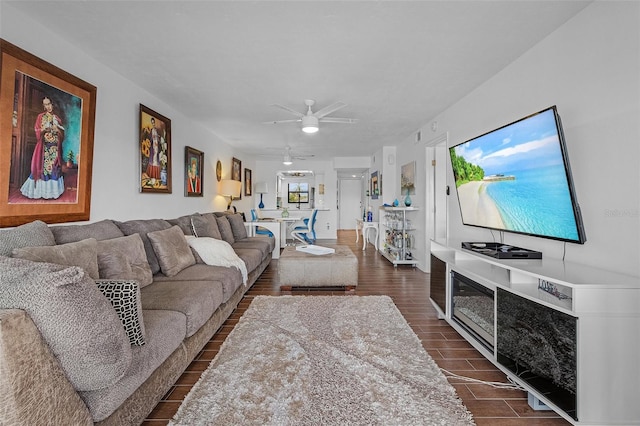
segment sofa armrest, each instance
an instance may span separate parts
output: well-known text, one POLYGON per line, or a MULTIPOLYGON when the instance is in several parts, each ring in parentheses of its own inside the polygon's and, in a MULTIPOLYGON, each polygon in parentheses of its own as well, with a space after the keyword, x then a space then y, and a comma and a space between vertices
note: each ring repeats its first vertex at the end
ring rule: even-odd
POLYGON ((0 390, 0 424, 23 425, 48 424, 62 424, 85 425, 93 424, 90 413, 78 394, 66 377, 57 360, 43 339, 32 320, 25 311, 17 309, 0 309, 0 390))

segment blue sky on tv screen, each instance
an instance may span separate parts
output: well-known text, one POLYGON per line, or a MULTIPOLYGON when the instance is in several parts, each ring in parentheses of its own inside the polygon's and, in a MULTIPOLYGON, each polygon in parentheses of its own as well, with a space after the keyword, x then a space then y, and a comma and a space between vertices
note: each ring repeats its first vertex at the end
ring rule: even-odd
POLYGON ((563 163, 558 134, 553 110, 549 109, 541 113, 496 130, 455 147, 456 154, 465 158, 466 161, 484 168, 485 175, 504 174, 516 171, 534 168, 542 168, 563 163))

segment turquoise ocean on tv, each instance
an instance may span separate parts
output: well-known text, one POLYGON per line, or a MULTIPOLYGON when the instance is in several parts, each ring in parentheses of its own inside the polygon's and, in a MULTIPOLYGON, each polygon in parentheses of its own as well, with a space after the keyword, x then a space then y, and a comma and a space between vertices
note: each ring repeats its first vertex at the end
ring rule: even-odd
POLYGON ((563 165, 559 165, 523 170, 504 171, 505 176, 514 175, 516 180, 506 180, 486 183, 487 194, 493 199, 500 213, 505 226, 507 230, 531 234, 537 234, 560 239, 577 240, 578 236, 577 228, 566 176, 563 165))

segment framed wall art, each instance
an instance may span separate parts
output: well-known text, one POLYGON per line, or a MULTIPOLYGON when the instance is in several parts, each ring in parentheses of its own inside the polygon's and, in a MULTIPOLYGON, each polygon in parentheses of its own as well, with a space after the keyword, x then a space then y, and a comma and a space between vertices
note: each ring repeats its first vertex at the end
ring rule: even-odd
POLYGON ((185 196, 190 197, 203 197, 203 186, 204 178, 203 173, 204 153, 191 147, 187 146, 185 148, 185 196))
MULTIPOLYGON (((242 181, 242 174, 241 176, 242 166, 241 167, 242 162, 238 159, 234 157, 232 158, 231 179, 231 180, 242 181)), ((242 199, 242 189, 240 192, 240 196, 238 199, 242 199)))
POLYGON ((371 174, 371 197, 372 199, 377 200, 380 194, 380 184, 378 176, 378 171, 376 171, 371 174))
POLYGON ((218 182, 220 182, 222 178, 222 164, 220 160, 217 160, 216 165, 216 178, 218 182))
POLYGON ((406 195, 415 195, 415 172, 416 162, 412 160, 412 162, 405 164, 401 167, 401 194, 406 195))
POLYGON ((96 100, 96 87, 0 38, 0 226, 4 227, 20 225, 35 220, 54 223, 90 220, 90 210, 96 100))
POLYGON ((244 184, 244 195, 247 196, 252 196, 252 172, 250 169, 246 168, 244 170, 244 175, 245 179, 244 184))
POLYGON ((241 164, 242 164, 240 160, 234 157, 232 160, 231 176, 231 180, 241 181, 241 164))
POLYGON ((139 180, 140 184, 140 192, 172 193, 171 178, 171 120, 165 117, 145 106, 140 103, 139 140, 140 166, 139 180))

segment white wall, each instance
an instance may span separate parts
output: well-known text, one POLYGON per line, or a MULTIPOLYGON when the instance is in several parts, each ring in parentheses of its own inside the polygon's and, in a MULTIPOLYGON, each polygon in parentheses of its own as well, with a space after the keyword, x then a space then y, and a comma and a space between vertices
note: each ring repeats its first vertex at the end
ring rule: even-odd
MULTIPOLYGON (((577 195, 581 207, 587 238, 585 245, 567 244, 565 260, 595 266, 636 276, 640 275, 640 167, 640 2, 595 2, 484 84, 436 117, 428 118, 429 123, 422 129, 424 141, 436 136, 429 124, 437 120, 439 133, 449 131, 449 145, 454 145, 552 105, 557 105, 562 118, 577 195)), ((448 199, 449 237, 461 240, 493 241, 489 231, 462 225, 456 197, 453 193, 448 199)), ((564 244, 556 241, 505 233, 506 243, 542 251, 545 258, 562 258, 564 244)), ((402 165, 413 158, 422 158, 424 147, 415 143, 413 135, 398 147, 397 162, 402 165)), ((421 180, 425 174, 424 164, 418 163, 417 175, 421 180)), ((454 188, 453 175, 448 167, 448 185, 454 188)), ((416 205, 424 205, 424 200, 415 200, 416 205)))
MULTIPOLYGON (((92 84, 97 87, 97 96, 90 222, 108 218, 120 220, 159 217, 170 218, 198 211, 220 211, 226 209, 226 199, 217 195, 217 181, 215 177, 215 164, 219 158, 223 166, 223 177, 229 177, 232 157, 236 157, 243 161, 243 167, 252 168, 254 163, 250 157, 238 152, 215 135, 189 119, 173 108, 121 76, 5 3, 0 3, 0 37, 44 60, 92 84), (139 193, 137 176, 139 167, 137 147, 140 103, 171 119, 172 131, 172 194, 159 194, 139 193), (184 150, 185 144, 205 152, 203 197, 184 197, 184 150)), ((254 197, 244 198, 233 202, 240 210, 246 210, 253 202, 254 197)))

